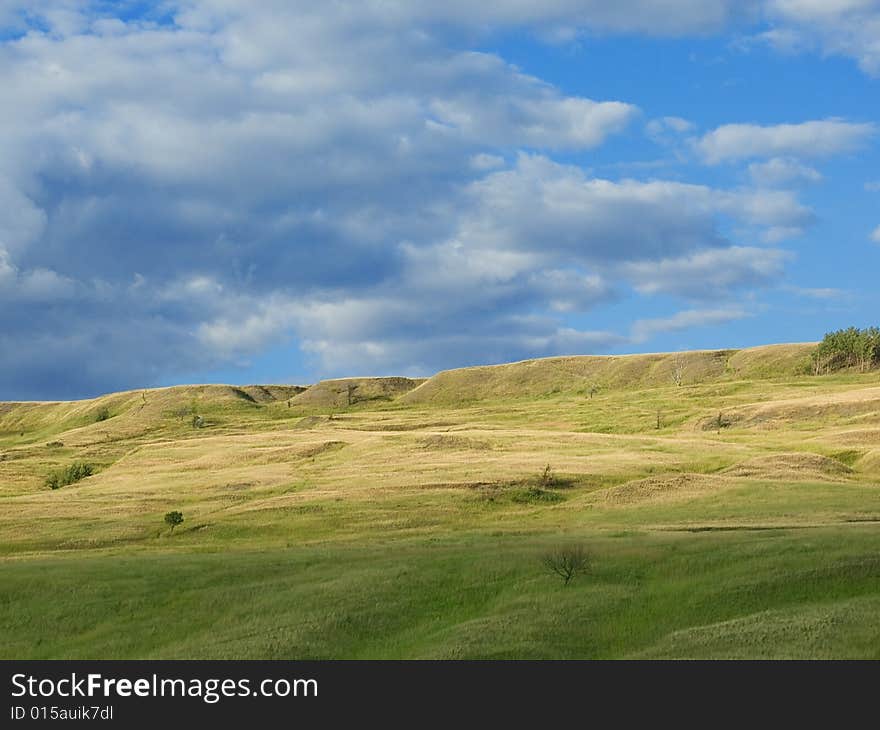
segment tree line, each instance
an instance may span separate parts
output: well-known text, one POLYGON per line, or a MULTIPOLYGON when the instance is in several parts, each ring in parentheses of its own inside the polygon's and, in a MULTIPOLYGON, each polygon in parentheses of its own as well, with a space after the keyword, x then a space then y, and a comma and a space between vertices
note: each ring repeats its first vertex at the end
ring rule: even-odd
POLYGON ((880 329, 873 327, 862 329, 854 327, 827 333, 812 355, 812 368, 815 375, 826 373, 842 369, 855 367, 864 372, 880 364, 880 329))

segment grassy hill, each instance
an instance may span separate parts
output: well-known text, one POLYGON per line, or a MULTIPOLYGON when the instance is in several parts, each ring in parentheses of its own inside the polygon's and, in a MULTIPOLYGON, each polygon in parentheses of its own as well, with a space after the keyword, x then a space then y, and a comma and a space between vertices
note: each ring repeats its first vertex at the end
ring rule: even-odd
POLYGON ((309 386, 187 386, 127 392, 77 403, 0 403, 0 560, 6 600, 0 602, 0 658, 280 658, 880 657, 880 372, 806 375, 810 345, 786 345, 745 350, 649 355, 555 358, 443 372, 423 382, 400 378, 335 380, 309 386), (582 544, 592 556, 592 569, 565 587, 541 563, 546 551, 564 544, 582 544), (45 485, 45 475, 81 462, 94 474, 53 491, 45 485), (185 522, 171 533, 162 518, 170 509, 184 512, 185 522))
POLYGON ((809 372, 809 355, 816 343, 766 346, 739 350, 696 351, 692 352, 611 356, 574 356, 537 359, 502 365, 465 368, 441 372, 401 398, 401 402, 412 404, 451 404, 474 400, 532 397, 561 392, 588 393, 592 390, 651 388, 668 385, 677 379, 683 384, 697 384, 723 380, 789 377, 809 372))

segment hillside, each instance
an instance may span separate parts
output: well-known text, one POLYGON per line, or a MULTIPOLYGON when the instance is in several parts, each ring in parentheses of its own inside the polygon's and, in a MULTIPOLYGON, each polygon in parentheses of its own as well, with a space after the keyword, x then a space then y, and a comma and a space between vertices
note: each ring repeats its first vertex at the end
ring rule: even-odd
POLYGON ((784 345, 736 351, 547 359, 440 373, 424 382, 405 378, 338 379, 309 386, 183 386, 117 393, 78 403, 0 403, 0 562, 8 601, 0 601, 0 658, 546 658, 697 657, 880 658, 880 371, 804 375, 809 345, 784 345), (591 571, 564 588, 544 567, 546 552, 573 543, 585 546, 593 560, 591 571), (47 479, 76 465, 90 467, 53 490, 47 479), (184 522, 171 533, 162 517, 171 510, 183 512, 184 522))
POLYGON ((399 400, 409 404, 447 404, 488 399, 531 397, 560 392, 588 393, 592 389, 636 389, 670 385, 676 376, 684 386, 723 380, 742 380, 790 377, 808 372, 809 356, 816 343, 765 346, 739 350, 696 351, 692 352, 611 356, 579 356, 544 358, 494 366, 485 366, 451 370, 438 373, 399 400))
POLYGON ((358 405, 372 404, 391 401, 408 392, 425 382, 424 379, 413 379, 401 377, 377 377, 375 378, 348 378, 322 381, 310 387, 295 397, 293 402, 298 405, 325 408, 340 408, 358 405))

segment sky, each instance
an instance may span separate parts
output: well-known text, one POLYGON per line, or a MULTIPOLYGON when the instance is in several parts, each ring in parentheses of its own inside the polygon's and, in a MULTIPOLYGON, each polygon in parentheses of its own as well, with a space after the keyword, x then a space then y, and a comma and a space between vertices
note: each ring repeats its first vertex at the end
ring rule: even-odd
POLYGON ((78 399, 118 390, 182 383, 310 383, 327 376, 430 375, 442 369, 564 354, 617 354, 814 341, 831 329, 877 324, 880 259, 880 0, 495 0, 491 3, 414 0, 242 0, 94 1, 84 0, 0 1, 0 400, 78 399))

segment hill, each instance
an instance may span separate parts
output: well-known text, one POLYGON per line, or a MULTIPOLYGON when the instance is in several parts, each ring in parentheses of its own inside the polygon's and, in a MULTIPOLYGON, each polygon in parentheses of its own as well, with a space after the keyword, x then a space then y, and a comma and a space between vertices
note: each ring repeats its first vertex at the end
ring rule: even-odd
POLYGON ((440 373, 425 381, 402 378, 337 379, 308 386, 183 386, 117 393, 76 403, 0 403, 0 566, 5 594, 0 609, 0 659, 591 658, 880 658, 880 371, 806 375, 807 344, 739 350, 622 356, 554 358, 440 373), (546 567, 546 554, 574 543, 590 554, 591 570, 565 586, 546 567), (185 519, 172 533, 162 518, 172 510, 185 519))
POLYGON ((685 386, 715 381, 789 377, 807 373, 809 369, 809 355, 816 343, 765 346, 738 350, 723 350, 611 356, 578 356, 543 358, 502 365, 475 367, 445 371, 435 375, 400 399, 402 403, 446 405, 477 400, 531 397, 560 392, 588 393, 592 389, 637 389, 670 385, 676 378, 685 386))
POLYGON ((349 378, 321 381, 296 396, 293 401, 296 405, 324 408, 340 408, 392 401, 422 384, 425 380, 400 377, 376 377, 372 378, 349 378))

